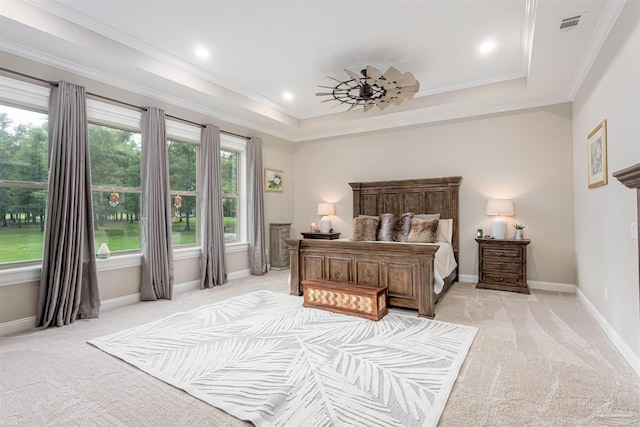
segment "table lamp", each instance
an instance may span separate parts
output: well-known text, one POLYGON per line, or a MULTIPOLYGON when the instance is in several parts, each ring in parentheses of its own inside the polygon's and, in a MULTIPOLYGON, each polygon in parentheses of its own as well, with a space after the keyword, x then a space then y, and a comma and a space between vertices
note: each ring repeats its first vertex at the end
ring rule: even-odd
POLYGON ((317 208, 317 215, 322 216, 320 223, 320 231, 324 233, 329 233, 331 229, 331 221, 329 215, 335 215, 335 204, 331 203, 318 203, 317 208))
POLYGON ((514 207, 512 199, 489 199, 487 204, 486 215, 496 216, 492 224, 492 236, 496 239, 505 239, 506 235, 507 221, 502 216, 514 216, 514 207))

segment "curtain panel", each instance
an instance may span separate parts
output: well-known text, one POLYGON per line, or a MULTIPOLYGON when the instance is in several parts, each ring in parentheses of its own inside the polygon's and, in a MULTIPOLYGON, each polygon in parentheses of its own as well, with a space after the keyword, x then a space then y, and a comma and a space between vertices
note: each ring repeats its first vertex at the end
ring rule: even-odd
POLYGON ((168 152, 166 132, 165 114, 162 109, 149 107, 142 114, 141 163, 141 193, 140 206, 141 212, 140 229, 141 235, 142 269, 141 300, 172 299, 174 275, 171 229, 171 208, 168 166, 168 152))
POLYGON ((247 142, 248 184, 248 232, 249 254, 249 262, 250 274, 255 275, 264 275, 267 271, 267 261, 265 247, 264 211, 263 190, 262 153, 262 143, 261 138, 253 137, 247 142))
POLYGON ((51 91, 49 111, 48 149, 49 165, 49 183, 47 200, 42 269, 37 306, 36 325, 42 327, 67 325, 81 318, 96 318, 99 314, 100 302, 96 270, 88 131, 85 88, 61 81, 51 91))
POLYGON ((200 190, 200 209, 199 213, 200 225, 200 241, 202 250, 201 257, 201 289, 209 288, 226 283, 227 272, 225 255, 223 199, 222 178, 220 154, 221 149, 219 128, 212 125, 206 125, 202 130, 201 136, 200 157, 201 180, 198 186, 200 190))

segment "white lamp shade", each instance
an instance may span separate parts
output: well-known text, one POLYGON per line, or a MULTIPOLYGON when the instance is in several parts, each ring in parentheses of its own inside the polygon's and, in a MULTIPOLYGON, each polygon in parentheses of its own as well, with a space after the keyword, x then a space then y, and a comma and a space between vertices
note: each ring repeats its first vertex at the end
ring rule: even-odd
POLYGON ((318 203, 317 208, 317 215, 323 216, 328 215, 334 215, 335 213, 335 204, 331 203, 318 203))
POLYGON ((489 199, 487 203, 486 211, 486 215, 512 216, 514 215, 514 207, 512 199, 489 199))

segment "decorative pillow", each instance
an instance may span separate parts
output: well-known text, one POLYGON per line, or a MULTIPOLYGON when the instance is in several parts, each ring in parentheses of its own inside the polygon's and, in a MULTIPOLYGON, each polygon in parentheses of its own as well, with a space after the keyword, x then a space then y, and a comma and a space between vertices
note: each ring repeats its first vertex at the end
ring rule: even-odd
POLYGON ((379 221, 379 217, 369 216, 360 216, 353 219, 353 225, 351 234, 350 239, 352 241, 375 241, 377 236, 377 232, 379 221))
POLYGON ((437 214, 418 214, 414 215, 414 218, 425 219, 425 220, 438 219, 439 221, 440 217, 440 213, 435 213, 437 214))
POLYGON ((411 226, 411 220, 413 216, 413 213, 406 213, 402 214, 380 214, 380 224, 377 237, 377 240, 382 241, 407 242, 411 226))
POLYGON ((440 219, 439 222, 436 235, 436 241, 441 242, 452 243, 453 223, 453 219, 440 219))
POLYGON ((408 238, 408 242, 413 243, 432 243, 436 242, 436 232, 438 228, 439 220, 437 219, 422 219, 414 217, 411 221, 411 226, 408 238))

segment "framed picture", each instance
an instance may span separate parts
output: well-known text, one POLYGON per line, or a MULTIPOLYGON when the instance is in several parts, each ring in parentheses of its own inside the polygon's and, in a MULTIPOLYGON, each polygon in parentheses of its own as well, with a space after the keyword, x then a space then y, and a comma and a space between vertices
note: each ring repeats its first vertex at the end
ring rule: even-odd
POLYGON ((283 192, 283 171, 279 170, 269 169, 265 168, 264 173, 264 186, 266 192, 283 192))
POLYGON ((588 161, 588 186, 590 189, 607 184, 607 137, 606 120, 604 120, 587 136, 588 145, 587 149, 588 161))

